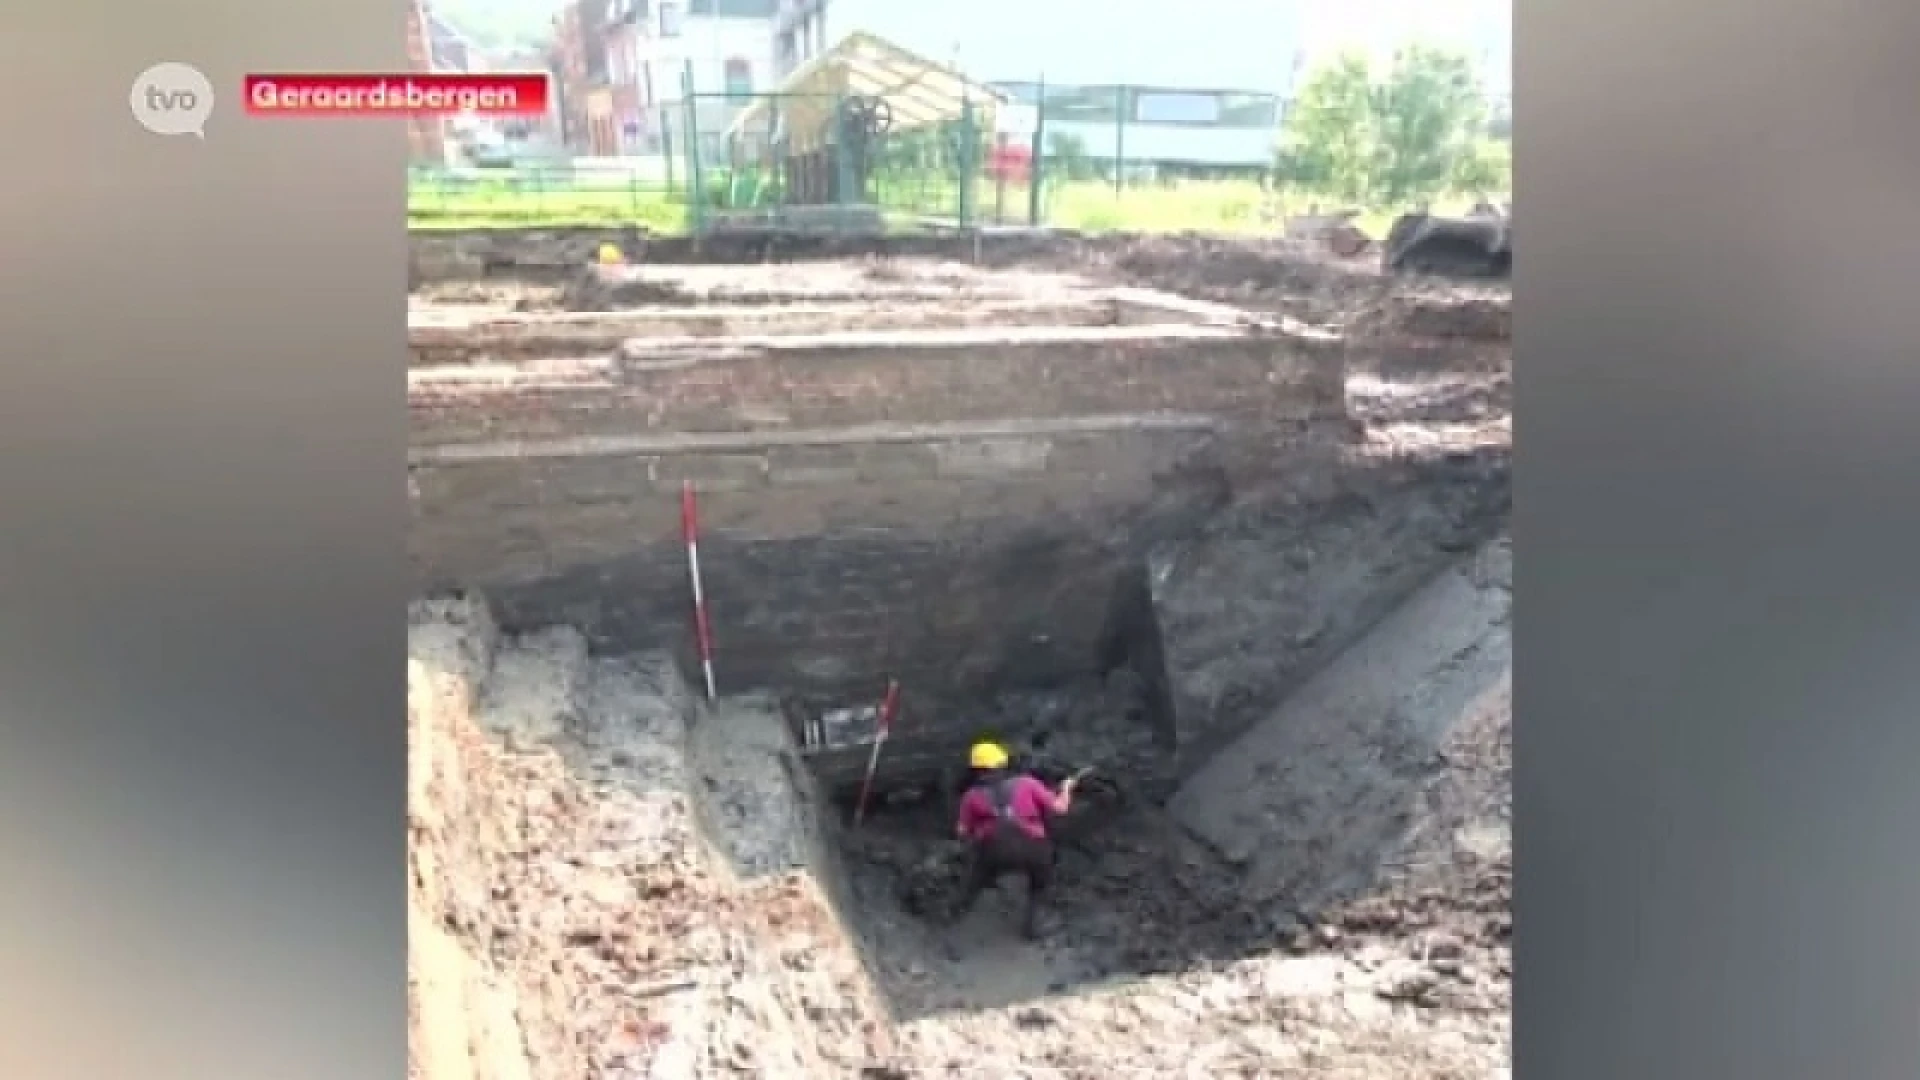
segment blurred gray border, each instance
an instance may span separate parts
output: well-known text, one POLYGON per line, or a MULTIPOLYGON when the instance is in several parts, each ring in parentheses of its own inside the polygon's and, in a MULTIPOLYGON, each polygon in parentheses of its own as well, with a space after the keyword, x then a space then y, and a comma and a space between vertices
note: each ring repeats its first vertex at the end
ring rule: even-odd
POLYGON ((1628 0, 1605 5, 1519 4, 1517 383, 1516 1076, 1565 1080, 1894 1078, 1920 1075, 1920 830, 1920 320, 1915 319, 1920 226, 1920 127, 1909 116, 1919 88, 1920 6, 1883 0, 1779 8, 1628 0))
MULTIPOLYGON (((1767 9, 1628 3, 1520 8, 1520 185, 1519 860, 1518 1076, 1552 1078, 1904 1078, 1920 1074, 1919 844, 1920 680, 1920 446, 1912 254, 1920 249, 1920 127, 1909 122, 1920 9, 1887 1, 1767 9)), ((149 11, 88 1, 14 15, 0 50, 15 78, 4 194, 0 504, 0 852, 9 865, 0 928, 0 1076, 203 1080, 401 1075, 404 1068, 402 133, 397 124, 248 120, 223 108, 203 145, 148 138, 126 115, 127 81, 159 58, 197 62, 230 88, 244 69, 394 69, 403 65, 400 9, 356 0, 305 9, 191 1, 149 11)))
POLYGON ((191 0, 147 7, 82 0, 10 11, 0 50, 9 79, 0 299, 0 732, 0 1076, 244 1080, 403 1076, 405 1068, 404 777, 404 129, 390 121, 250 120, 237 102, 245 70, 404 69, 404 9, 390 0, 344 0, 306 7, 191 0), (158 139, 135 126, 127 102, 133 76, 160 59, 199 65, 223 95, 203 141, 158 139))

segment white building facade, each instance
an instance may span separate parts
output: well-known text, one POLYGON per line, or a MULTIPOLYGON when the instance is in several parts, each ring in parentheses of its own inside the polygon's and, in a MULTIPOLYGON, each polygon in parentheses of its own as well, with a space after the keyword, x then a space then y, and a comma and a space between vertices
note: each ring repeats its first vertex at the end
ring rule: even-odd
POLYGON ((638 87, 639 118, 622 118, 630 154, 641 155, 682 154, 687 121, 687 89, 690 76, 703 158, 719 153, 721 137, 734 113, 753 95, 776 89, 779 79, 774 46, 777 0, 626 0, 636 8, 632 32, 613 43, 615 79, 638 87))

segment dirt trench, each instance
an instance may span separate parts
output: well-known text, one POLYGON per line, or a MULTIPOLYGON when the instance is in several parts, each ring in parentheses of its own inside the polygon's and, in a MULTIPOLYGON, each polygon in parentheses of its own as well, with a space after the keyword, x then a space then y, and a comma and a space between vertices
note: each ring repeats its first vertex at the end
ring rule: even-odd
MULTIPOLYGON (((476 597, 418 603, 410 614, 410 675, 414 1074, 426 1080, 750 1076, 1102 1077, 1148 1070, 1168 1075, 1480 1078, 1498 1075, 1508 1055, 1510 692, 1498 677, 1466 696, 1444 689, 1449 666, 1429 655, 1461 644, 1384 628, 1396 661, 1369 660, 1365 641, 1355 663, 1406 679, 1365 689, 1337 662, 1297 698, 1339 723, 1304 726, 1281 711, 1244 739, 1282 742, 1293 774, 1318 778, 1267 827, 1350 876, 1303 912, 1304 893, 1273 887, 1274 872, 1205 840, 1207 810, 1140 800, 1063 849, 1054 925, 1037 945, 1012 934, 1014 893, 994 893, 964 920, 903 908, 903 885, 943 851, 944 809, 895 806, 855 829, 815 798, 773 700, 750 697, 699 705, 665 657, 589 658, 579 636, 563 629, 501 641, 476 597)), ((1501 623, 1506 546, 1500 542, 1447 572, 1468 585, 1414 614, 1429 627, 1458 609, 1501 623)), ((1087 686, 1061 691, 1097 713, 1124 704, 1087 686)), ((1468 632, 1483 659, 1499 668, 1504 643, 1468 632)))
MULTIPOLYGON (((1134 730, 1111 729, 1139 687, 1094 682, 982 703, 982 715, 1059 716, 1062 753, 1125 775, 1132 797, 1098 828, 1063 846, 1056 923, 1037 945, 1012 934, 1013 895, 996 893, 962 921, 902 904, 915 887, 951 871, 945 808, 936 802, 890 806, 857 830, 816 798, 770 699, 699 703, 665 657, 594 657, 568 628, 503 640, 478 597, 439 598, 410 609, 411 1072, 422 1080, 768 1077, 1110 1077, 1118 1075, 1474 1080, 1505 1076, 1510 1055, 1511 693, 1504 672, 1509 371, 1428 371, 1365 363, 1348 385, 1359 434, 1334 467, 1246 493, 1212 520, 1147 553, 1154 601, 1182 714, 1182 755, 1162 761, 1134 730), (1467 583, 1425 620, 1447 625, 1449 602, 1491 628, 1465 642, 1392 628, 1399 602, 1449 575, 1467 583), (1208 774, 1239 761, 1251 775, 1208 774), (1236 784, 1250 797, 1215 801, 1236 784)), ((1240 251, 1199 257, 1172 240, 1103 254, 1112 276, 1342 324, 1354 338, 1480 336, 1504 353, 1504 302, 1400 287, 1240 251)))

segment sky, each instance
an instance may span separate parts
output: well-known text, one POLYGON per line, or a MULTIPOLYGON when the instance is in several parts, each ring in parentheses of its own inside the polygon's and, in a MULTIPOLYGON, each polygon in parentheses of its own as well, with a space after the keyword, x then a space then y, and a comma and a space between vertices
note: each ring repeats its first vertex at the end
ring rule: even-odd
POLYGON ((990 81, 1044 77, 1055 83, 1110 83, 1116 81, 1173 86, 1283 90, 1295 47, 1317 56, 1354 46, 1385 52, 1416 38, 1501 56, 1510 53, 1511 0, 971 0, 964 4, 939 4, 915 0, 828 0, 828 27, 834 38, 854 28, 867 29, 936 60, 957 61, 970 74, 990 81))
MULTIPOLYGON (((834 38, 864 28, 939 61, 956 61, 973 76, 988 80, 1026 80, 1044 76, 1055 83, 1131 83, 1283 92, 1296 47, 1317 58, 1353 46, 1384 54, 1416 38, 1495 57, 1493 69, 1485 73, 1495 93, 1511 93, 1511 0, 969 0, 965 3, 936 3, 929 0, 829 0, 829 30, 834 38)), ((450 13, 510 10, 549 19, 562 0, 437 0, 450 13)))
POLYGON ((1497 70, 1487 74, 1497 92, 1511 93, 1512 0, 1301 0, 1300 28, 1305 48, 1322 55, 1346 48, 1364 48, 1376 54, 1390 54, 1395 48, 1415 40, 1461 48, 1477 55, 1490 55, 1497 70))

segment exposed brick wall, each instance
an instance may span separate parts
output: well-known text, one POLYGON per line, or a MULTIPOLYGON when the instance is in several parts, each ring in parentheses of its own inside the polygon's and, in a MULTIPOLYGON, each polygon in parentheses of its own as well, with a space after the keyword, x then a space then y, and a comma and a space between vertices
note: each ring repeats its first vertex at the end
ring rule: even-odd
POLYGON ((996 265, 1094 251, 1128 240, 1123 236, 1010 231, 980 234, 832 232, 818 229, 732 229, 699 237, 655 235, 637 226, 622 227, 496 228, 416 231, 410 234, 410 273, 419 282, 466 280, 493 274, 517 278, 572 274, 593 261, 600 244, 614 242, 627 256, 653 263, 726 263, 880 255, 916 256, 982 261, 996 265))
POLYGON ((898 677, 909 706, 901 737, 930 739, 968 721, 968 706, 993 689, 1074 679, 1154 652, 1136 620, 1142 547, 1221 503, 1242 471, 1289 469, 1292 438, 1344 421, 1344 364, 1339 342, 1263 329, 1199 324, 890 332, 676 343, 663 354, 633 341, 621 356, 512 366, 462 365, 410 370, 412 555, 419 587, 479 586, 491 594, 508 629, 569 622, 606 651, 670 647, 691 666, 690 597, 679 527, 679 487, 690 479, 701 494, 702 551, 723 689, 778 688, 820 705, 856 703, 898 677))
POLYGON ((1101 431, 754 449, 747 440, 724 450, 416 465, 412 477, 416 518, 410 534, 419 586, 477 585, 488 589, 509 628, 564 622, 581 627, 603 650, 669 647, 692 664, 688 575, 679 533, 680 479, 697 477, 701 492, 703 569, 714 620, 722 680, 728 688, 777 687, 829 703, 867 692, 888 676, 904 680, 919 723, 943 724, 973 695, 1011 683, 1043 683, 1100 668, 1117 579, 1137 558, 1129 542, 1148 522, 1191 513, 1223 497, 1222 481, 1206 467, 1217 433, 1197 422, 1101 431))
POLYGON ((732 689, 778 687, 828 704, 856 700, 893 676, 907 685, 916 722, 936 726, 963 719, 967 702, 994 687, 1045 683, 1098 671, 1111 652, 1115 601, 1124 575, 1137 571, 1137 540, 1224 498, 1229 480, 1220 463, 1255 457, 1263 468, 1286 468, 1286 434, 1341 415, 1339 357, 1270 337, 1228 333, 1210 338, 895 348, 818 346, 734 349, 620 373, 611 365, 533 390, 413 391, 412 546, 419 586, 479 585, 493 595, 507 626, 573 623, 605 650, 673 647, 691 664, 687 572, 679 532, 679 487, 690 479, 701 494, 703 557, 724 683, 732 689))
POLYGON ((1011 333, 1001 342, 955 339, 957 343, 840 344, 720 345, 692 354, 683 346, 670 358, 635 357, 521 378, 510 391, 482 392, 473 380, 494 377, 454 369, 443 382, 424 374, 411 391, 414 445, 434 445, 488 438, 540 439, 647 432, 734 432, 781 428, 816 428, 869 423, 911 424, 990 421, 1168 410, 1232 417, 1259 429, 1339 419, 1344 413, 1344 360, 1339 346, 1229 329, 1193 327, 1191 337, 1155 337, 1127 328, 1083 332, 1053 343, 1011 333))

